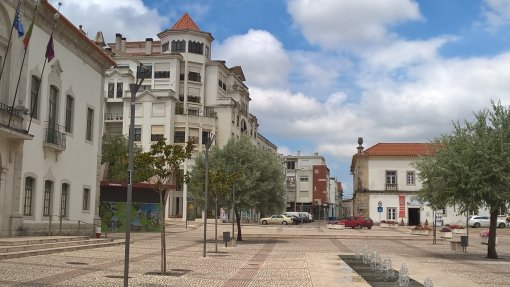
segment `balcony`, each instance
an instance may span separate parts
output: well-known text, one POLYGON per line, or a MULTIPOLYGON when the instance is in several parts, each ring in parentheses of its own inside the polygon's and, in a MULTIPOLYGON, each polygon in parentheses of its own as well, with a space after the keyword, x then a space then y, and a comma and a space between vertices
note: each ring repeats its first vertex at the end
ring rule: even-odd
POLYGON ((398 187, 398 185, 394 183, 386 183, 386 191, 397 191, 398 187))
POLYGON ((56 123, 46 122, 45 136, 44 141, 44 145, 55 149, 58 150, 62 151, 66 149, 66 138, 65 127, 57 124, 56 123))
POLYGON ((107 121, 122 121, 123 119, 123 114, 121 113, 105 113, 104 116, 104 120, 107 121))

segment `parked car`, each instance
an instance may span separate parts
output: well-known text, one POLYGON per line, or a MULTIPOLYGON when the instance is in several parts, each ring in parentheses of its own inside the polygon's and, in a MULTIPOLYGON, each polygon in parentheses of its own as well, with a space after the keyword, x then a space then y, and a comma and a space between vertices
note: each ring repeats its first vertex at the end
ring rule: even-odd
MULTIPOLYGON (((469 218, 468 224, 472 227, 478 228, 479 227, 489 227, 490 225, 490 217, 488 216, 473 216, 469 218)), ((504 220, 502 220, 498 219, 497 222, 496 226, 500 228, 505 228, 506 226, 506 224, 504 220)))
POLYGON ((311 215, 307 212, 284 212, 283 215, 290 216, 294 216, 300 219, 300 223, 308 223, 312 221, 311 219, 311 215))
POLYGON ((298 216, 291 214, 285 214, 283 215, 287 215, 286 216, 291 218, 293 222, 293 224, 298 224, 303 223, 303 219, 298 216))
POLYGON ((373 220, 369 217, 365 216, 353 216, 339 221, 340 224, 344 224, 346 226, 344 227, 358 228, 362 229, 364 227, 368 227, 366 228, 371 229, 374 224, 373 220))
POLYGON ((293 220, 292 218, 282 214, 280 215, 273 215, 270 217, 262 218, 260 219, 260 223, 264 225, 271 224, 282 224, 284 225, 293 224, 293 220))

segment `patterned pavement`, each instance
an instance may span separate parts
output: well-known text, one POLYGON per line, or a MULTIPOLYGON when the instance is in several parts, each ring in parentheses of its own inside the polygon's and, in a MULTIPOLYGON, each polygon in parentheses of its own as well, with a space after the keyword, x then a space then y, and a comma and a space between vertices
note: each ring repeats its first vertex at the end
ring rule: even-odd
MULTIPOLYGON (((440 240, 433 246, 431 236, 419 238, 408 235, 407 229, 386 230, 375 227, 371 230, 328 230, 324 224, 314 223, 301 226, 273 226, 243 225, 243 242, 237 242, 235 247, 226 247, 219 241, 217 254, 213 242, 214 224, 208 225, 208 248, 207 257, 203 258, 203 230, 200 223, 192 222, 186 230, 182 222, 169 222, 167 241, 167 276, 160 276, 160 241, 159 234, 132 233, 133 242, 130 251, 130 286, 182 286, 233 287, 238 286, 261 287, 280 286, 284 287, 339 286, 370 286, 337 256, 354 253, 356 246, 368 246, 379 251, 383 257, 391 257, 394 269, 398 269, 402 263, 406 263, 411 277, 422 283, 425 277, 430 277, 436 286, 510 286, 510 229, 498 230, 499 243, 497 249, 500 260, 485 259, 486 246, 480 244, 478 233, 472 232, 468 252, 451 251, 448 241, 440 240)), ((123 286, 124 245, 101 248, 5 260, 0 260, 0 286, 123 286)), ((231 231, 231 225, 219 225, 219 235, 224 231, 231 231)), ((114 234, 120 237, 124 234, 114 234)))

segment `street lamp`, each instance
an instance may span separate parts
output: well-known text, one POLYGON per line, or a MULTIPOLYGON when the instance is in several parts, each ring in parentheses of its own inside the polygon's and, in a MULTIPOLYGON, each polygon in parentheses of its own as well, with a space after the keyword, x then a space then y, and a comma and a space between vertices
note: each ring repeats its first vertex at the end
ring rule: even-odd
POLYGON ((209 133, 209 135, 206 139, 205 146, 206 147, 205 154, 205 194, 204 215, 204 233, 203 252, 203 256, 205 259, 206 255, 206 246, 207 224, 207 220, 208 198, 208 152, 215 138, 214 134, 209 133))
POLYGON ((137 69, 137 81, 129 85, 131 94, 130 111, 130 122, 128 144, 128 182, 127 191, 126 214, 126 228, 125 247, 124 270, 124 287, 128 287, 129 269, 129 255, 130 243, 131 221, 132 195, 133 165, 134 157, 133 153, 134 139, 135 110, 136 93, 146 77, 150 77, 152 70, 140 63, 137 69))

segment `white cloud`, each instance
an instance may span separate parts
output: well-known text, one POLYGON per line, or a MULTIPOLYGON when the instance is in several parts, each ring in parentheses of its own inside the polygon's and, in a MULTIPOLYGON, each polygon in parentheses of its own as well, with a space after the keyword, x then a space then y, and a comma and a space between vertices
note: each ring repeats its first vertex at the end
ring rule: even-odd
POLYGON ((281 42, 270 33, 266 31, 250 29, 246 34, 233 36, 228 38, 222 43, 214 47, 214 58, 225 60, 228 66, 232 66, 241 65, 248 81, 252 85, 263 87, 284 87, 287 85, 288 75, 291 68, 291 64, 281 42))
POLYGON ((510 24, 510 1, 506 0, 484 0, 484 8, 482 13, 486 20, 489 28, 496 29, 501 26, 510 24))
MULTIPOLYGON (((168 22, 167 18, 159 14, 157 10, 146 7, 142 0, 111 0, 107 1, 101 0, 68 0, 59 2, 64 2, 60 10, 64 16, 70 20, 75 26, 83 25, 83 29, 87 32, 88 36, 93 39, 98 31, 102 31, 107 42, 113 42, 116 33, 120 33, 130 41, 143 40, 148 37, 156 38, 156 34, 164 30, 168 22)), ((58 0, 51 0, 49 1, 53 6, 57 7, 58 0)))
POLYGON ((327 0, 288 0, 288 11, 291 15, 295 25, 301 29, 305 37, 309 42, 328 49, 349 48, 361 48, 366 45, 384 42, 393 37, 388 30, 388 26, 407 21, 421 19, 418 4, 411 0, 387 0, 383 1, 363 0, 349 1, 327 0))

